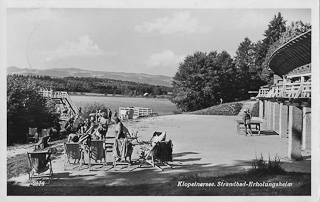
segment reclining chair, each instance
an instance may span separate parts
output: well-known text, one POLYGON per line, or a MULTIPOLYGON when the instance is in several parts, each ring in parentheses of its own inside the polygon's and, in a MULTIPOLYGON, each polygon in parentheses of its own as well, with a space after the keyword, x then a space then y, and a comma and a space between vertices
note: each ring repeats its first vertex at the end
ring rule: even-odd
POLYGON ((37 142, 39 138, 38 129, 36 128, 29 128, 29 132, 26 134, 27 138, 27 143, 32 142, 37 142))
POLYGON ((33 178, 39 178, 43 179, 44 178, 48 178, 49 180, 48 184, 49 184, 51 179, 52 179, 53 173, 51 159, 51 152, 49 151, 45 151, 47 152, 30 152, 32 153, 27 152, 28 157, 29 161, 30 168, 29 177, 30 182, 31 182, 33 178))
POLYGON ((106 158, 107 154, 106 153, 106 149, 104 147, 104 141, 102 140, 91 140, 91 144, 89 152, 89 168, 90 172, 92 170, 91 167, 93 164, 91 162, 91 160, 95 160, 96 164, 95 162, 94 165, 100 164, 105 165, 106 165, 106 158), (104 159, 104 162, 102 162, 102 159, 104 159), (100 161, 100 163, 97 163, 97 161, 100 161))
POLYGON ((155 132, 150 140, 151 141, 138 141, 142 147, 141 146, 142 151, 140 157, 141 158, 137 161, 143 160, 142 161, 139 166, 140 168, 145 163, 147 163, 161 170, 162 171, 163 170, 159 165, 159 164, 163 164, 171 168, 173 168, 172 166, 168 164, 168 161, 172 161, 172 149, 173 145, 171 140, 167 141, 165 140, 166 138, 166 132, 155 132))
POLYGON ((82 161, 84 156, 84 151, 82 151, 81 146, 79 143, 65 143, 65 157, 64 166, 64 170, 66 170, 67 164, 73 164, 73 166, 76 162, 77 159, 79 161, 79 165, 78 170, 80 170, 80 168, 82 165, 81 159, 82 161), (70 162, 70 158, 74 159, 74 162, 72 163, 70 162))

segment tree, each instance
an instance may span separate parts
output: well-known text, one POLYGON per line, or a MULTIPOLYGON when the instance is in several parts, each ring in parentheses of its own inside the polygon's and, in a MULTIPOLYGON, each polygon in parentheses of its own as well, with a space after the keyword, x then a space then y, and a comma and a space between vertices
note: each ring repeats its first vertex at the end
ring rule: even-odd
POLYGON ((192 55, 187 56, 184 61, 179 66, 178 70, 173 79, 173 94, 171 101, 177 105, 177 107, 183 111, 193 111, 209 107, 219 102, 220 99, 229 99, 228 94, 224 92, 230 84, 230 76, 232 75, 232 71, 230 71, 230 67, 232 67, 232 60, 230 55, 224 51, 219 54, 215 51, 208 53, 197 52, 192 55))
POLYGON ((34 82, 32 82, 30 78, 24 77, 20 78, 18 77, 7 76, 7 130, 8 144, 10 145, 16 142, 19 143, 25 142, 26 138, 26 134, 29 127, 46 128, 55 126, 58 120, 54 112, 53 103, 48 102, 45 98, 38 93, 38 89, 34 82))
POLYGON ((263 42, 256 47, 258 47, 258 51, 256 55, 256 60, 255 64, 261 67, 262 71, 262 73, 261 77, 265 82, 269 82, 270 81, 272 76, 270 71, 268 71, 269 67, 266 65, 267 63, 268 58, 266 58, 269 49, 272 44, 279 40, 280 37, 282 33, 286 31, 286 22, 283 18, 280 12, 276 15, 275 15, 273 19, 269 22, 268 29, 264 31, 264 36, 265 38, 261 41, 263 42))
POLYGON ((257 44, 252 43, 250 39, 246 37, 243 42, 241 42, 237 49, 236 54, 234 61, 236 66, 237 72, 237 79, 238 97, 241 99, 247 99, 251 96, 248 93, 248 91, 253 90, 257 90, 261 87, 260 86, 266 84, 261 80, 261 76, 262 70, 259 65, 258 67, 256 64, 256 52, 260 45, 259 42, 257 46, 257 44))

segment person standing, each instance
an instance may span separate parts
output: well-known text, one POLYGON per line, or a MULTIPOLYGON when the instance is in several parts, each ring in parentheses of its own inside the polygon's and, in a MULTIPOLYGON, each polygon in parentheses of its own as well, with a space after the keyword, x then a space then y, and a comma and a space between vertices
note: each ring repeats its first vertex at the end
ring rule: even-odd
POLYGON ((107 118, 107 114, 104 112, 103 111, 99 120, 99 124, 98 128, 99 126, 98 132, 100 133, 102 141, 103 140, 105 140, 105 137, 108 130, 107 118))
POLYGON ((108 118, 108 124, 111 124, 112 113, 111 109, 108 109, 108 116, 107 114, 108 118))
POLYGON ((243 119, 245 127, 245 133, 246 137, 248 133, 249 134, 252 136, 251 123, 252 116, 250 111, 249 109, 245 109, 243 115, 243 119))
POLYGON ((116 117, 115 120, 116 125, 115 128, 115 140, 113 150, 113 155, 117 162, 118 161, 122 160, 126 161, 126 157, 129 157, 129 163, 131 163, 131 157, 133 149, 131 144, 128 141, 128 136, 125 131, 125 127, 122 123, 118 117, 116 117))

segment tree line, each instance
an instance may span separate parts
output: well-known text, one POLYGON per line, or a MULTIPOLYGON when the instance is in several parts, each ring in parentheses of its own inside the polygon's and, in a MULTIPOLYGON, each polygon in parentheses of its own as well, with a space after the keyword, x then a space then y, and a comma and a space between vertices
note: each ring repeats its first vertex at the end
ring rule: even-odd
POLYGON ((269 22, 268 28, 264 32, 264 38, 254 43, 247 37, 240 43, 237 49, 235 57, 231 57, 225 50, 220 53, 213 51, 206 53, 198 51, 191 55, 187 56, 179 66, 177 71, 173 79, 173 95, 170 100, 177 105, 177 107, 183 111, 193 111, 203 109, 222 102, 229 102, 248 99, 251 95, 247 91, 257 91, 263 85, 270 85, 272 82, 273 75, 268 66, 268 62, 273 52, 279 47, 291 39, 311 29, 311 25, 300 21, 292 22, 288 27, 280 12, 269 22))
POLYGON ((38 86, 44 88, 51 89, 57 91, 80 92, 86 92, 106 94, 119 94, 129 96, 138 96, 142 95, 146 93, 153 95, 166 95, 167 93, 172 91, 172 88, 170 87, 140 83, 136 82, 116 80, 104 78, 80 77, 71 77, 57 78, 53 78, 49 76, 25 75, 11 75, 7 76, 24 81, 31 80, 38 86))

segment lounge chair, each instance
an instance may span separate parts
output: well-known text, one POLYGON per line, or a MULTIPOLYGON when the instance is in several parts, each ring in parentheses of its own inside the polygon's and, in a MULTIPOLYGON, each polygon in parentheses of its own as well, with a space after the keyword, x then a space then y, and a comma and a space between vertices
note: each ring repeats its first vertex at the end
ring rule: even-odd
POLYGON ((163 164, 171 168, 173 168, 172 166, 168 164, 168 161, 172 161, 172 149, 173 145, 171 140, 167 141, 165 141, 166 137, 166 132, 154 132, 153 136, 152 137, 149 142, 140 142, 139 140, 141 146, 142 152, 138 161, 142 160, 142 161, 139 166, 140 168, 145 163, 149 164, 161 170, 163 170, 160 166, 160 164, 163 164))
POLYGON ((92 170, 91 168, 92 162, 91 164, 91 160, 94 160, 96 163, 94 163, 95 165, 98 164, 106 165, 106 151, 104 147, 104 141, 102 140, 91 140, 90 150, 89 155, 89 169, 92 170), (102 159, 104 159, 104 162, 102 162, 102 159), (97 163, 98 162, 96 161, 100 161, 100 163, 97 163))
POLYGON ((79 161, 79 165, 78 169, 80 170, 80 168, 82 165, 81 159, 83 161, 84 153, 81 148, 79 143, 65 143, 65 157, 64 166, 64 170, 66 170, 68 164, 72 164, 74 165, 77 159, 79 161), (71 158, 74 159, 74 163, 71 163, 70 160, 71 158))
POLYGON ((37 132, 39 130, 36 128, 29 128, 29 132, 26 134, 27 138, 27 143, 32 142, 37 142, 39 138, 39 136, 37 132))
POLYGON ((52 178, 53 174, 51 159, 51 152, 46 152, 48 151, 42 152, 32 152, 31 153, 27 152, 28 157, 29 161, 30 169, 29 176, 30 184, 33 178, 39 178, 43 179, 44 178, 48 178, 49 180, 48 184, 52 178))

